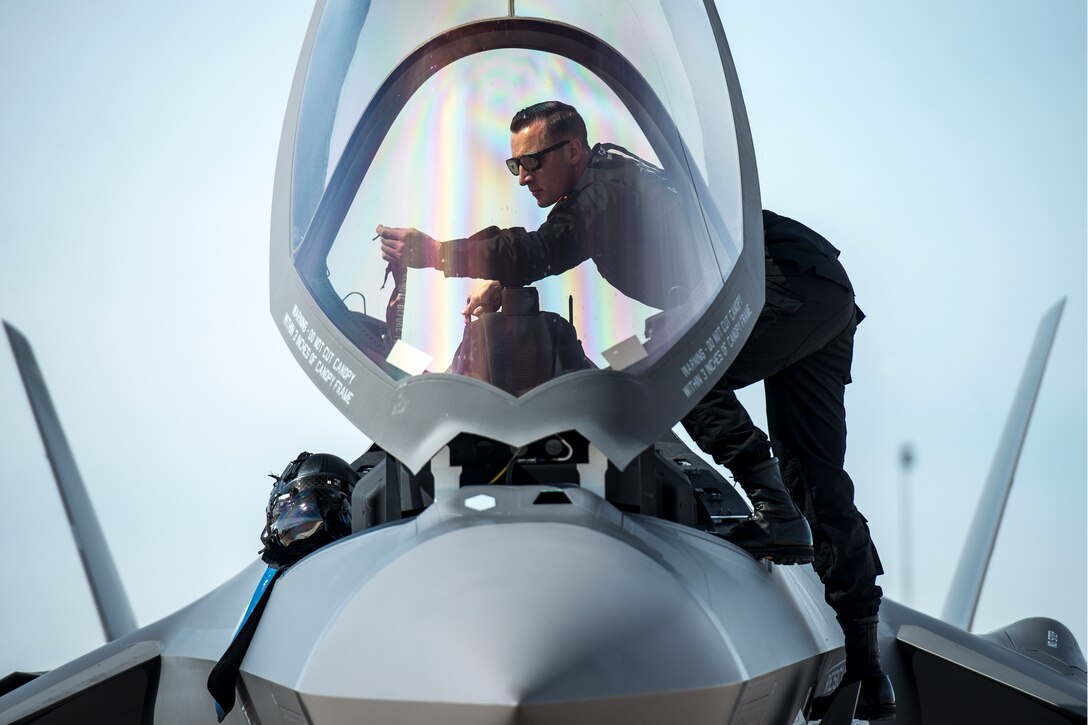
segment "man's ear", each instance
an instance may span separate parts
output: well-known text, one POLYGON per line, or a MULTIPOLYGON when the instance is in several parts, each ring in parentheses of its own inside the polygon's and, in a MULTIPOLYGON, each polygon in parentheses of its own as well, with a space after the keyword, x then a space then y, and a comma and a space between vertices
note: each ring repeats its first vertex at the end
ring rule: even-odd
POLYGON ((582 158, 588 153, 588 149, 584 143, 579 139, 573 138, 567 146, 568 160, 571 165, 577 165, 582 158))

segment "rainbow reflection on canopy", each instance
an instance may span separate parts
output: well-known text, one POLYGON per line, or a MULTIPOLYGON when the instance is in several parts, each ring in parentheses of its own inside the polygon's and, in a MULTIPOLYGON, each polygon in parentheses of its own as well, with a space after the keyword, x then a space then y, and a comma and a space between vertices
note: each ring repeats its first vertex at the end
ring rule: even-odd
POLYGON ((278 172, 272 248, 273 313, 300 363, 329 398, 365 433, 415 467, 458 432, 474 432, 514 444, 575 428, 623 461, 678 419, 722 373, 746 336, 762 303, 759 202, 746 119, 713 3, 634 1, 606 5, 565 2, 366 3, 332 0, 316 9, 287 116, 278 172), (593 241, 576 217, 570 237, 584 253, 573 263, 538 268, 507 291, 503 310, 466 325, 461 311, 476 280, 463 271, 486 269, 480 229, 526 229, 514 258, 534 254, 550 210, 540 208, 504 165, 510 153, 510 118, 520 109, 547 99, 576 106, 587 125, 590 144, 602 143, 594 162, 622 170, 606 179, 609 190, 630 182, 608 215, 593 220, 593 241), (441 241, 457 241, 462 270, 422 268, 389 278, 373 230, 379 225, 416 228, 441 241))

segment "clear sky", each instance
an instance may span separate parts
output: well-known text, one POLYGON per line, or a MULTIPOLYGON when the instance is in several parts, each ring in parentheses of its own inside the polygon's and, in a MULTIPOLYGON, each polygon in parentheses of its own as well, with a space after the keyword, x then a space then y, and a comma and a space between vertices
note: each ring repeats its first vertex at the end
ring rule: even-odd
MULTIPOLYGON (((888 573, 882 582, 889 597, 904 596, 898 456, 905 441, 913 446, 910 604, 938 615, 1038 322, 1043 312, 1064 295, 1068 300, 981 603, 975 629, 985 632, 1029 615, 1055 616, 1086 643, 1086 357, 1086 7, 1081 0, 719 3, 750 116, 765 207, 806 222, 837 244, 868 318, 860 328, 848 398, 850 445, 847 463, 888 573)), ((256 556, 269 478, 302 449, 356 456, 367 443, 309 384, 280 339, 268 310, 268 232, 273 172, 283 114, 310 9, 286 0, 160 4, 115 1, 18 3, 0 0, 0 316, 24 330, 34 347, 141 625, 165 616, 236 573, 256 556)), ((0 672, 51 668, 103 642, 40 441, 5 341, 0 356, 0 424, 6 544, 0 563, 0 672)), ((743 398, 759 416, 761 391, 752 389, 743 398)))

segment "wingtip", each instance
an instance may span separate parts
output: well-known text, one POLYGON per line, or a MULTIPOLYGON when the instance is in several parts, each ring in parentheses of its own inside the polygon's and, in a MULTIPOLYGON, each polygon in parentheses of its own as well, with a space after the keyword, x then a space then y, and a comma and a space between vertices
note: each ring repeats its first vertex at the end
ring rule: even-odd
POLYGON ((24 346, 29 346, 26 336, 16 327, 6 319, 0 318, 11 345, 14 346, 21 343, 24 346))

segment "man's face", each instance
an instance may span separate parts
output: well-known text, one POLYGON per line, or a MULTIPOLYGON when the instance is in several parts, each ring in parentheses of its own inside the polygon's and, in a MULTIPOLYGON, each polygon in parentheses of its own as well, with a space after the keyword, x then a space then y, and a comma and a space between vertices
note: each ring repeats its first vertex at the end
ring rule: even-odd
MULTIPOLYGON (((577 150, 576 141, 540 156, 541 166, 533 172, 526 171, 523 167, 519 168, 518 179, 520 185, 528 187, 539 207, 547 207, 555 203, 573 189, 578 179, 578 173, 575 156, 577 150)), ((514 158, 538 152, 564 140, 547 138, 543 121, 538 121, 511 135, 511 151, 514 158)))

